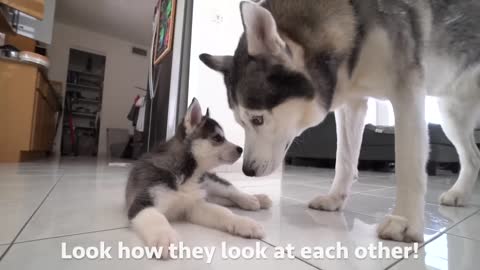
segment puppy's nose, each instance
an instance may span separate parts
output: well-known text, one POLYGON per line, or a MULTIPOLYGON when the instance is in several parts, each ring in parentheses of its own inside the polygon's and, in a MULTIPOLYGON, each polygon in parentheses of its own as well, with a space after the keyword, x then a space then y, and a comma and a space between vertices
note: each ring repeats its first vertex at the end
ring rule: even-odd
POLYGON ((236 147, 236 151, 240 154, 242 154, 243 150, 241 147, 236 147))
POLYGON ((256 171, 253 169, 249 167, 245 166, 243 166, 242 170, 245 175, 250 177, 254 177, 256 175, 256 171))

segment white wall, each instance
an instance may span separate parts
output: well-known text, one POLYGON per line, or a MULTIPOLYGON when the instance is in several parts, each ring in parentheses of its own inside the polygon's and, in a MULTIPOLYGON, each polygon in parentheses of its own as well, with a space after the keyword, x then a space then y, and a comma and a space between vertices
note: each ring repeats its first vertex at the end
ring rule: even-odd
MULTIPOLYGON (((52 44, 48 48, 48 54, 51 64, 49 75, 50 80, 62 81, 65 89, 65 82, 66 82, 70 48, 73 48, 106 56, 106 68, 105 72, 101 120, 101 126, 99 148, 99 154, 102 155, 106 153, 106 128, 127 128, 133 131, 131 124, 126 117, 133 103, 134 97, 138 94, 146 94, 139 90, 135 89, 135 85, 146 89, 148 66, 148 58, 132 54, 131 49, 135 44, 102 34, 93 32, 77 27, 55 22, 52 44)), ((57 142, 55 147, 56 153, 60 148, 59 143, 60 136, 57 136, 57 142)))
POLYGON ((189 92, 189 100, 195 97, 199 100, 205 112, 207 106, 210 108, 211 116, 219 122, 225 130, 226 136, 229 140, 239 145, 243 145, 244 141, 244 134, 243 130, 235 121, 233 115, 228 106, 226 89, 221 75, 205 66, 198 58, 201 53, 220 54, 224 54, 233 55, 240 36, 243 31, 239 9, 240 0, 203 0, 194 2, 191 54, 189 92))
MULTIPOLYGON (((384 125, 395 126, 395 118, 393 108, 389 101, 376 101, 377 114, 376 125, 384 125)), ((441 124, 443 122, 439 111, 437 97, 426 97, 425 104, 425 119, 427 123, 441 124)))

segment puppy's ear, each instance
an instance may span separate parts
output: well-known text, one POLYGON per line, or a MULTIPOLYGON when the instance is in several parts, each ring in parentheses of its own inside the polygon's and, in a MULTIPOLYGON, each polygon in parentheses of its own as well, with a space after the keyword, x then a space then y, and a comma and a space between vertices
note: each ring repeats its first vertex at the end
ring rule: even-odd
POLYGON ((257 4, 246 1, 240 2, 240 10, 247 41, 248 53, 253 56, 269 54, 274 56, 280 53, 285 47, 285 42, 281 39, 277 29, 276 23, 272 15, 268 10, 257 4))
POLYGON ((208 107, 206 112, 205 117, 210 118, 210 111, 208 107))
POLYGON ((184 125, 186 129, 187 134, 191 133, 196 126, 201 123, 202 117, 202 112, 201 107, 197 99, 195 97, 187 110, 186 114, 184 118, 184 125))
POLYGON ((214 56, 204 53, 199 56, 200 60, 207 66, 216 71, 223 73, 228 73, 231 68, 233 64, 233 56, 214 56))

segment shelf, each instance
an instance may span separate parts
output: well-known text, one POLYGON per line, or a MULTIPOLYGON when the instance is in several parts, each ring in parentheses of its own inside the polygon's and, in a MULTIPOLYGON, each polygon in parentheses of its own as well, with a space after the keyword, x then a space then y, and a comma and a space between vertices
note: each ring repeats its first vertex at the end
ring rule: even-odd
POLYGON ((34 0, 24 1, 26 0, 20 1, 4 0, 0 0, 0 3, 4 4, 12 8, 20 11, 24 13, 33 17, 38 20, 42 20, 44 19, 45 9, 45 0, 34 0))
POLYGON ((69 70, 69 72, 72 72, 77 73, 81 75, 96 77, 101 78, 103 79, 104 75, 103 74, 99 74, 83 71, 73 70, 69 70))
MULTIPOLYGON (((88 130, 97 130, 93 127, 89 127, 76 126, 73 128, 77 129, 88 130)), ((65 128, 71 128, 67 125, 62 126, 65 128)))
POLYGON ((70 87, 75 88, 79 88, 84 90, 95 91, 100 91, 101 89, 101 87, 97 87, 84 85, 69 83, 67 83, 67 86, 70 87))
MULTIPOLYGON (((67 89, 67 92, 76 93, 81 93, 79 94, 86 92, 78 89, 67 89)), ((98 91, 90 90, 91 93, 96 93, 100 94, 102 92, 98 91)), ((89 91, 88 89, 87 91, 89 91)))
POLYGON ((87 118, 96 118, 96 114, 89 113, 77 112, 72 112, 72 116, 82 117, 87 118))
POLYGON ((98 105, 100 103, 99 100, 91 99, 81 98, 77 98, 79 99, 73 99, 75 100, 79 103, 87 103, 94 104, 98 105))

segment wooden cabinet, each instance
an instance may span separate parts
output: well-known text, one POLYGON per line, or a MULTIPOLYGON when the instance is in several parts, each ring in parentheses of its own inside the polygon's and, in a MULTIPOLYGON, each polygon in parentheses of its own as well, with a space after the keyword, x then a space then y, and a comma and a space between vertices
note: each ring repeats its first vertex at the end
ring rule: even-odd
POLYGON ((30 146, 30 151, 50 151, 52 146, 55 135, 55 126, 56 114, 55 110, 51 107, 45 98, 41 95, 39 91, 35 91, 35 99, 34 112, 32 126, 32 130, 30 146))
POLYGON ((40 20, 43 20, 44 16, 45 0, 0 0, 0 4, 1 3, 13 8, 33 17, 40 20))
POLYGON ((12 45, 19 49, 21 51, 28 51, 33 52, 35 51, 36 41, 30 38, 15 34, 6 34, 5 39, 5 44, 12 45))
POLYGON ((44 153, 51 150, 54 141, 57 115, 60 108, 56 95, 53 88, 44 75, 35 65, 28 64, 6 59, 0 59, 0 142, 0 162, 14 162, 27 160, 32 156, 44 153))
POLYGON ((50 44, 52 41, 56 0, 0 0, 0 32, 14 36, 24 36, 43 43, 50 44))
POLYGON ((35 151, 50 151, 55 137, 56 117, 58 109, 57 101, 53 89, 40 71, 37 76, 37 87, 35 93, 35 97, 34 112, 32 126, 32 131, 30 150, 35 151))

